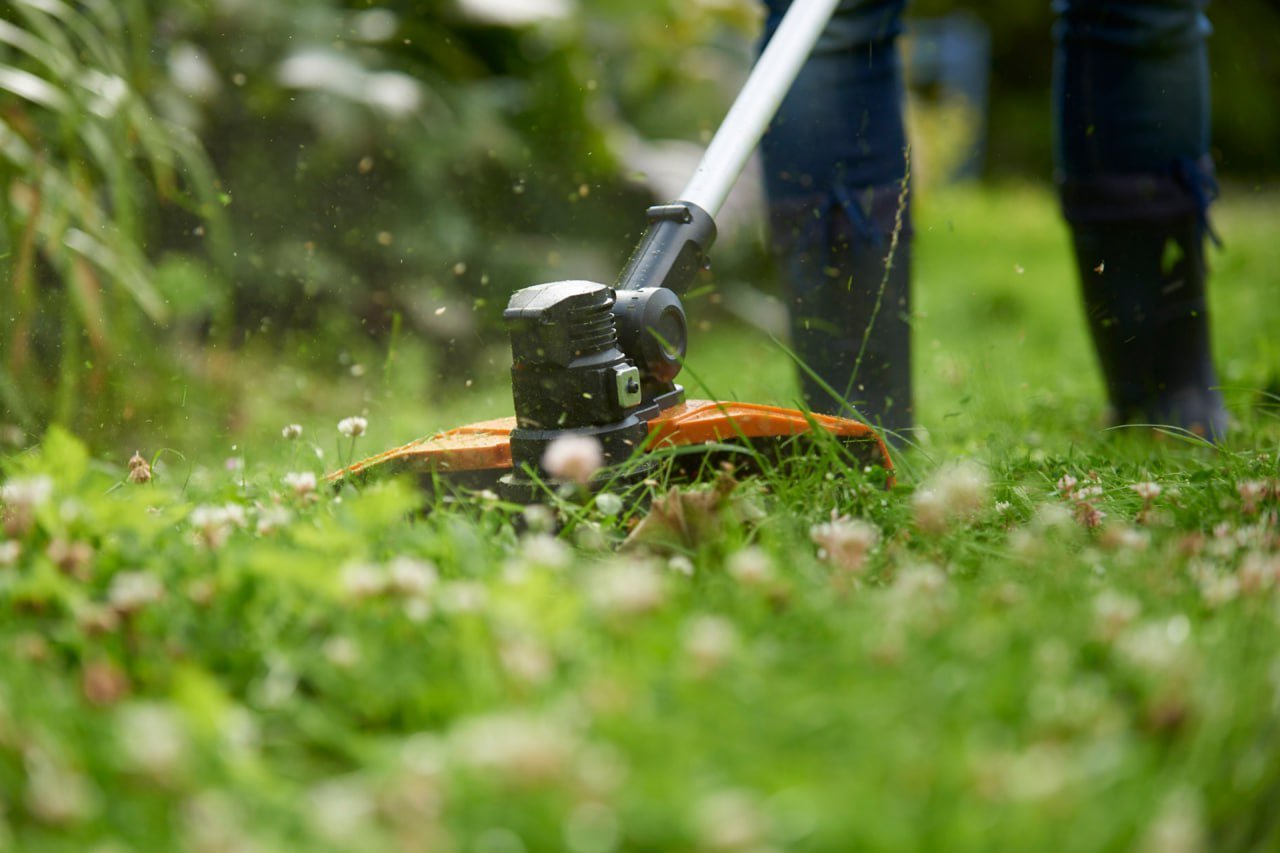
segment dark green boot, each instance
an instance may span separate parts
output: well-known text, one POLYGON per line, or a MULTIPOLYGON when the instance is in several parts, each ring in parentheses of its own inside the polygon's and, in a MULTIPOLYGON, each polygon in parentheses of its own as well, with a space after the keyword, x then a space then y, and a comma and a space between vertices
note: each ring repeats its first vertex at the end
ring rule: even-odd
POLYGON ((863 421, 893 433, 902 433, 913 426, 910 344, 910 222, 908 210, 899 211, 900 183, 885 186, 788 199, 771 205, 771 222, 775 251, 781 265, 791 320, 792 345, 804 366, 799 370, 804 403, 814 411, 849 416, 851 405, 863 421))
POLYGON ((1073 223, 1073 239, 1089 326, 1102 369, 1115 422, 1172 425, 1216 441, 1225 436, 1228 420, 1212 359, 1206 296, 1207 268, 1204 253, 1204 222, 1194 213, 1131 220, 1073 223))

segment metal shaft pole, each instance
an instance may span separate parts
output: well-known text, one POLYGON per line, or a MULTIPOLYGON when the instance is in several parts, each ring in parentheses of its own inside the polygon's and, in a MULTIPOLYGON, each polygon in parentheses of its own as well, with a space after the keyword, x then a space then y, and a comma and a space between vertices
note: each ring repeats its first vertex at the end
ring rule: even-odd
POLYGON ((695 204, 715 217, 821 34, 840 0, 794 0, 709 145, 700 163, 679 199, 695 204))

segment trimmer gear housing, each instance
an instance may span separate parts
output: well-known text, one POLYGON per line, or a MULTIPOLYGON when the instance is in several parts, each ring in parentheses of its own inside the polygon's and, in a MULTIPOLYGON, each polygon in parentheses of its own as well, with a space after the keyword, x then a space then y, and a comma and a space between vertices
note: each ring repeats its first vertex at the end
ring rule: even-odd
MULTIPOLYGON (((640 371, 618 346, 614 289, 587 281, 565 281, 529 287, 514 293, 504 314, 511 340, 513 363, 511 371, 516 424, 509 437, 515 470, 501 481, 500 492, 507 498, 527 503, 539 493, 538 480, 547 478, 540 465, 547 446, 559 436, 574 432, 599 439, 607 465, 616 465, 632 457, 647 437, 647 422, 636 414, 644 401, 640 371)), ((634 476, 642 477, 651 465, 632 466, 634 476)))

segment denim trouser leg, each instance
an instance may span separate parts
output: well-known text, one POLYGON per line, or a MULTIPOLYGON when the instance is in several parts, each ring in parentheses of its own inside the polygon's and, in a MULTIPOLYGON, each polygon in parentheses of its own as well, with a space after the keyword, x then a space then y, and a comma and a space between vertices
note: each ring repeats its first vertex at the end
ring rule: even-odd
MULTIPOLYGON (((804 401, 816 411, 841 412, 851 402, 866 420, 896 430, 911 426, 909 331, 909 214, 899 208, 901 182, 905 172, 902 75, 896 47, 906 0, 843 0, 761 143, 775 248, 787 290, 794 348, 808 369, 801 372, 804 401), (896 226, 900 232, 892 263, 886 264, 896 226)), ((764 38, 772 36, 790 0, 766 0, 768 15, 764 38)))
POLYGON ((1212 190, 1212 168, 1208 162, 1210 105, 1206 39, 1211 29, 1203 11, 1208 0, 1055 0, 1055 155, 1064 194, 1064 210, 1070 221, 1116 220, 1153 211, 1205 213, 1212 190))
POLYGON ((1205 297, 1207 210, 1216 188, 1209 156, 1209 117, 1206 0, 1055 0, 1055 149, 1064 214, 1070 223, 1087 317, 1116 419, 1177 425, 1217 438, 1226 430, 1226 416, 1211 359, 1205 297))

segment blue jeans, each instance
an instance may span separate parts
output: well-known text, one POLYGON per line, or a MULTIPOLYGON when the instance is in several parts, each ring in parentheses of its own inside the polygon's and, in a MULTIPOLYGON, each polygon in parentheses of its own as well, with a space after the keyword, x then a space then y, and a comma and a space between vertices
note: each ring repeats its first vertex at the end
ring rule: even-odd
MULTIPOLYGON (((1055 13, 1054 108, 1055 154, 1059 182, 1070 189, 1124 176, 1168 179, 1167 194, 1151 200, 1157 204, 1206 206, 1212 178, 1205 161, 1209 146, 1209 77, 1205 40, 1211 29, 1203 12, 1208 0, 1052 0, 1055 13)), ((907 0, 843 0, 761 144, 770 199, 889 184, 901 180, 904 171, 903 86, 896 45, 907 0)), ((1117 211, 1124 192, 1104 192, 1101 199, 1069 191, 1063 199, 1068 219, 1141 213, 1142 197, 1128 203, 1140 210, 1117 211), (1112 209, 1098 212, 1096 201, 1112 209)), ((768 10, 764 39, 770 38, 791 0, 764 0, 768 10)))

